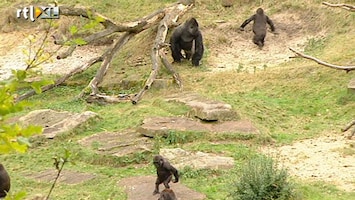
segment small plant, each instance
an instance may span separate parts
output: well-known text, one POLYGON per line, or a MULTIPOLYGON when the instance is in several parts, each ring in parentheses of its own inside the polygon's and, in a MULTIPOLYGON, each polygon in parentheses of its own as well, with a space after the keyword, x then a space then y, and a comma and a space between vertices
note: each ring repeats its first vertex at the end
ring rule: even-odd
POLYGON ((241 170, 240 179, 236 182, 234 186, 234 190, 231 194, 232 199, 237 200, 285 200, 296 199, 293 190, 293 186, 287 181, 288 175, 287 171, 284 169, 278 169, 272 158, 267 157, 263 156, 257 156, 259 157, 250 160, 241 170))
POLYGON ((57 180, 58 180, 63 169, 65 164, 72 161, 69 160, 70 156, 71 158, 71 153, 68 149, 64 149, 65 151, 63 156, 57 156, 53 157, 54 161, 54 165, 57 171, 57 175, 54 181, 46 198, 46 200, 48 200, 56 184, 57 180))

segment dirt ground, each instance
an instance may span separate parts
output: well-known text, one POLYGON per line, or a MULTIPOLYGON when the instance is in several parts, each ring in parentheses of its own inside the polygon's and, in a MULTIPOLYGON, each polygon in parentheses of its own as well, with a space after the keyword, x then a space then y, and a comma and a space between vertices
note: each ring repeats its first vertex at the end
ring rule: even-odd
MULTIPOLYGON (((216 44, 218 40, 222 41, 227 37, 230 39, 223 45, 210 47, 210 54, 207 60, 208 66, 212 71, 229 70, 236 70, 239 68, 248 66, 249 71, 255 68, 271 67, 289 60, 289 56, 294 55, 288 50, 288 46, 303 50, 308 37, 322 37, 322 31, 315 31, 313 35, 303 31, 311 29, 303 27, 302 16, 294 15, 289 14, 288 19, 294 24, 290 28, 283 20, 283 13, 273 16, 278 35, 268 32, 263 50, 258 49, 251 41, 252 36, 251 25, 247 26, 244 32, 238 31, 234 24, 228 23, 219 23, 215 29, 208 30, 204 30, 204 34, 208 35, 205 40, 210 40, 211 44, 216 44), (222 35, 219 30, 225 30, 230 29, 222 35)), ((310 181, 324 181, 335 184, 341 189, 348 191, 355 191, 355 157, 352 155, 348 156, 344 154, 344 149, 350 149, 354 150, 354 140, 349 140, 339 133, 329 133, 328 135, 317 138, 309 139, 297 142, 292 145, 273 148, 264 149, 265 153, 277 154, 281 161, 281 164, 287 167, 291 175, 310 181)), ((26 47, 26 38, 23 32, 0 33, 0 79, 7 77, 10 69, 17 69, 26 67, 24 61, 25 57, 23 53, 22 49, 26 47)), ((62 74, 67 72, 72 69, 81 65, 86 61, 95 56, 102 50, 98 46, 92 47, 79 47, 71 58, 60 60, 56 60, 52 63, 43 66, 43 73, 57 73, 62 74)))

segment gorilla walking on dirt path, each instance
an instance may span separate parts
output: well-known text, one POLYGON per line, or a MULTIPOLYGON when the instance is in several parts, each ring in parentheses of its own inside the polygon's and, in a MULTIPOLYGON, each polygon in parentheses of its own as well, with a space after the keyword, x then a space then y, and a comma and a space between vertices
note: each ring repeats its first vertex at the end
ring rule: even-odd
POLYGON ((264 14, 264 12, 262 8, 258 8, 256 12, 257 13, 251 16, 251 17, 244 21, 240 28, 241 31, 244 31, 244 27, 252 21, 254 21, 253 26, 254 37, 253 38, 253 43, 254 43, 259 46, 260 50, 264 45, 264 41, 266 34, 266 23, 270 25, 271 31, 274 32, 275 30, 274 24, 268 16, 264 14))

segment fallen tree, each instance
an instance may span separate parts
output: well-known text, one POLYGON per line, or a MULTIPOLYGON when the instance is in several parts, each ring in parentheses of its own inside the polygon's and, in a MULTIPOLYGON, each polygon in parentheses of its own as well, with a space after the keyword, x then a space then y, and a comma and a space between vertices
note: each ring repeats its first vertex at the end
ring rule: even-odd
MULTIPOLYGON (((97 101, 101 103, 105 102, 108 103, 127 102, 128 99, 134 104, 138 103, 145 93, 152 85, 159 71, 161 62, 166 67, 169 73, 171 73, 176 84, 181 88, 184 86, 179 75, 173 67, 168 61, 165 55, 167 45, 165 41, 169 28, 176 25, 179 18, 195 5, 193 0, 182 0, 178 2, 159 10, 136 21, 122 24, 115 23, 114 21, 90 9, 64 6, 60 6, 61 15, 81 17, 97 20, 105 29, 83 38, 84 44, 71 43, 67 50, 58 54, 56 59, 64 59, 72 55, 77 46, 89 44, 99 39, 104 38, 118 32, 124 32, 116 42, 100 56, 92 59, 84 65, 73 70, 67 74, 56 80, 53 84, 42 87, 42 92, 47 91, 63 83, 69 78, 86 70, 96 63, 102 62, 95 76, 84 90, 78 96, 84 98, 88 95, 86 99, 89 103, 97 101), (100 93, 98 86, 102 81, 108 70, 111 66, 112 61, 121 48, 131 39, 137 34, 145 30, 154 27, 158 24, 156 39, 153 46, 151 52, 152 67, 151 72, 143 88, 136 94, 131 94, 115 96, 110 96, 100 93)), ((34 91, 30 91, 16 98, 17 101, 20 101, 36 94, 34 91)), ((58 38, 54 38, 54 43, 58 45, 65 45, 67 42, 58 38)))

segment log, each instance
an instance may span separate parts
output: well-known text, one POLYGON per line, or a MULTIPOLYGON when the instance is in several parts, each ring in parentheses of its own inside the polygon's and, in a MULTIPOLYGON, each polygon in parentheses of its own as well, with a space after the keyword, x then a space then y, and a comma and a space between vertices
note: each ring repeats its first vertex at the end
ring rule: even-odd
MULTIPOLYGON (((316 62, 321 65, 332 68, 339 70, 345 70, 347 72, 354 70, 355 70, 355 66, 341 66, 328 63, 311 56, 304 54, 290 47, 289 48, 292 52, 296 53, 297 56, 294 57, 300 57, 315 61, 316 62)), ((293 56, 292 58, 294 58, 293 56)))
POLYGON ((160 52, 160 57, 163 64, 166 68, 172 75, 175 81, 179 87, 181 91, 183 89, 183 85, 182 80, 180 76, 169 62, 167 58, 166 59, 166 54, 164 52, 160 52))

